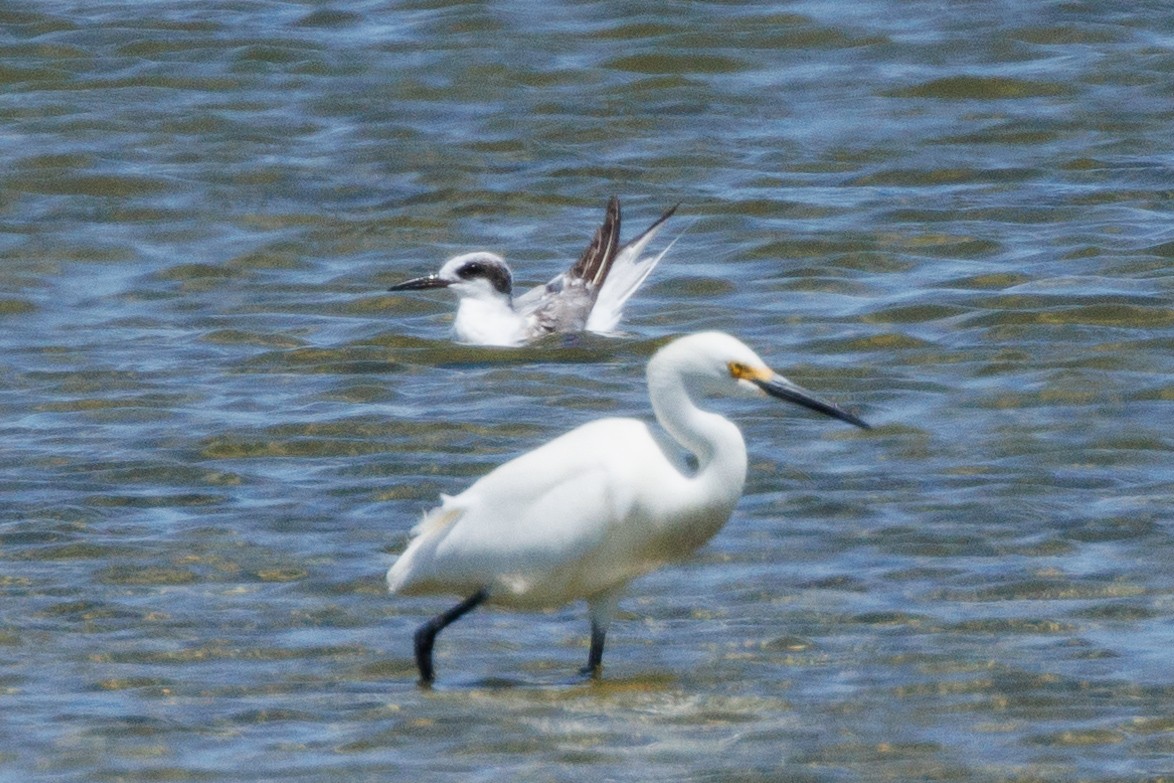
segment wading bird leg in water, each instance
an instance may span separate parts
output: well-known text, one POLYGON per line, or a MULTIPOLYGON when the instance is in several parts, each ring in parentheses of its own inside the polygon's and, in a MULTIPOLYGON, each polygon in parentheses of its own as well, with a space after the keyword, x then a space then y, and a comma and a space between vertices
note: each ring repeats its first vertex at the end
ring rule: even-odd
POLYGON ((591 625, 591 637, 589 655, 587 665, 580 670, 580 674, 597 679, 601 676, 602 669, 602 659, 607 631, 617 606, 621 594, 626 587, 625 583, 604 591, 589 600, 589 613, 591 625))
POLYGON ((602 664, 602 658, 606 634, 606 629, 593 622, 591 628, 591 642, 588 661, 587 665, 581 669, 581 674, 589 676, 597 680, 601 674, 602 664))
POLYGON ((436 636, 443 629, 485 601, 489 595, 487 590, 482 589, 451 609, 431 619, 418 629, 414 638, 415 657, 420 674, 420 684, 431 684, 434 679, 434 670, 432 660, 432 654, 436 636))

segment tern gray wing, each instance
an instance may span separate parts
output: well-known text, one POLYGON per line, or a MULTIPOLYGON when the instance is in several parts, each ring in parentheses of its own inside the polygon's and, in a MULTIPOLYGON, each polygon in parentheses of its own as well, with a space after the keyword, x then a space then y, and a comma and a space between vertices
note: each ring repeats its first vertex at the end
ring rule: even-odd
POLYGON ((595 233, 589 245, 580 258, 570 269, 558 275, 545 285, 533 289, 515 300, 515 309, 531 319, 531 330, 535 336, 552 332, 575 332, 584 330, 591 311, 619 250, 621 215, 619 200, 614 195, 608 203, 604 220, 595 233))

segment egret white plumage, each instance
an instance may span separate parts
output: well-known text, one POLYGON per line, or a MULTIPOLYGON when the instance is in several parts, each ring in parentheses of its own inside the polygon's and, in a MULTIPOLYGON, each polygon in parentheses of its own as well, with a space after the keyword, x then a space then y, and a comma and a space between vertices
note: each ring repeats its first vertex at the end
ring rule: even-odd
POLYGON ((447 497, 413 529, 413 539, 386 574, 390 591, 403 594, 459 593, 465 600, 421 626, 415 636, 415 655, 422 683, 433 681, 432 649, 438 632, 483 602, 521 609, 554 608, 580 598, 588 602, 592 633, 586 673, 599 674, 608 625, 621 594, 632 579, 692 553, 724 526, 742 492, 747 468, 746 448, 739 428, 721 415, 698 408, 698 399, 711 394, 773 396, 867 429, 865 421, 774 373, 752 350, 728 334, 708 332, 681 337, 661 348, 647 364, 647 385, 660 431, 637 419, 607 418, 590 422, 494 469, 457 496, 447 497))
POLYGON ((390 291, 448 288, 460 298, 452 331, 460 342, 484 345, 515 346, 553 332, 593 332, 606 333, 614 331, 622 315, 623 307, 667 252, 668 246, 656 256, 642 256, 649 242, 676 208, 672 207, 640 235, 621 248, 619 241, 621 215, 618 198, 613 197, 608 203, 605 219, 582 256, 570 269, 514 299, 512 272, 501 256, 480 250, 450 258, 437 273, 392 285, 390 291))

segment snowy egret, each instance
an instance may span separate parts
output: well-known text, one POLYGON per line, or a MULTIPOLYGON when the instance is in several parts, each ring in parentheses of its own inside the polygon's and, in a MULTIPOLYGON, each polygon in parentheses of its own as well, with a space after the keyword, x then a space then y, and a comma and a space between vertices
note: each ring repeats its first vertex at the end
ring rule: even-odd
POLYGON ((458 341, 483 345, 515 346, 552 332, 613 332, 621 317, 623 306, 668 251, 667 247, 659 255, 641 258, 642 252, 677 206, 672 207, 638 237, 620 247, 620 205, 614 196, 608 203, 605 218, 585 253, 569 270, 513 299, 512 273, 502 257, 484 250, 460 255, 448 260, 436 274, 408 280, 391 287, 390 291, 448 288, 460 297, 453 329, 458 341))
POLYGON ((588 602, 592 638, 585 674, 598 675, 608 625, 622 591, 633 578, 685 557, 710 539, 727 521, 743 489, 747 467, 746 448, 739 428, 721 415, 697 407, 698 399, 711 394, 770 395, 867 429, 864 420, 818 397, 769 369, 753 351, 733 337, 714 331, 683 336, 661 348, 647 364, 647 386, 660 431, 636 419, 606 418, 590 422, 494 469, 457 496, 446 496, 413 530, 413 539, 386 574, 390 591, 402 594, 460 594, 465 600, 421 626, 415 635, 415 655, 422 683, 433 681, 432 649, 438 632, 483 602, 521 609, 553 608, 581 598, 588 602))

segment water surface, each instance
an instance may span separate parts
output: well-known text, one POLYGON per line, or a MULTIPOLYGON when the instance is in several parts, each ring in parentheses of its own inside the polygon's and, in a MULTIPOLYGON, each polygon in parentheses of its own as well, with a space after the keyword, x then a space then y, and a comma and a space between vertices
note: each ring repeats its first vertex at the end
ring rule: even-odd
POLYGON ((873 3, 578 5, 446 3, 29 3, 0 10, 0 427, 6 447, 0 454, 0 767, 12 780, 790 780, 1135 781, 1174 775, 1171 416, 1174 327, 1169 130, 1174 119, 1174 41, 1163 4, 873 3), (747 492, 730 523, 696 558, 635 583, 611 632, 602 682, 580 682, 588 626, 581 605, 539 616, 479 611, 440 636, 435 690, 416 688, 410 633, 449 601, 387 597, 381 577, 422 512, 499 463, 595 416, 648 416, 642 364, 667 337, 710 327, 736 333, 791 378, 857 410, 877 427, 868 434, 766 401, 721 404, 743 427, 752 455, 747 492), (684 234, 628 312, 624 338, 553 339, 518 351, 456 347, 446 339, 452 304, 442 296, 382 294, 391 282, 432 271, 449 255, 481 247, 506 254, 524 282, 544 281, 580 254, 613 192, 624 200, 626 236, 683 201, 665 235, 684 234))

